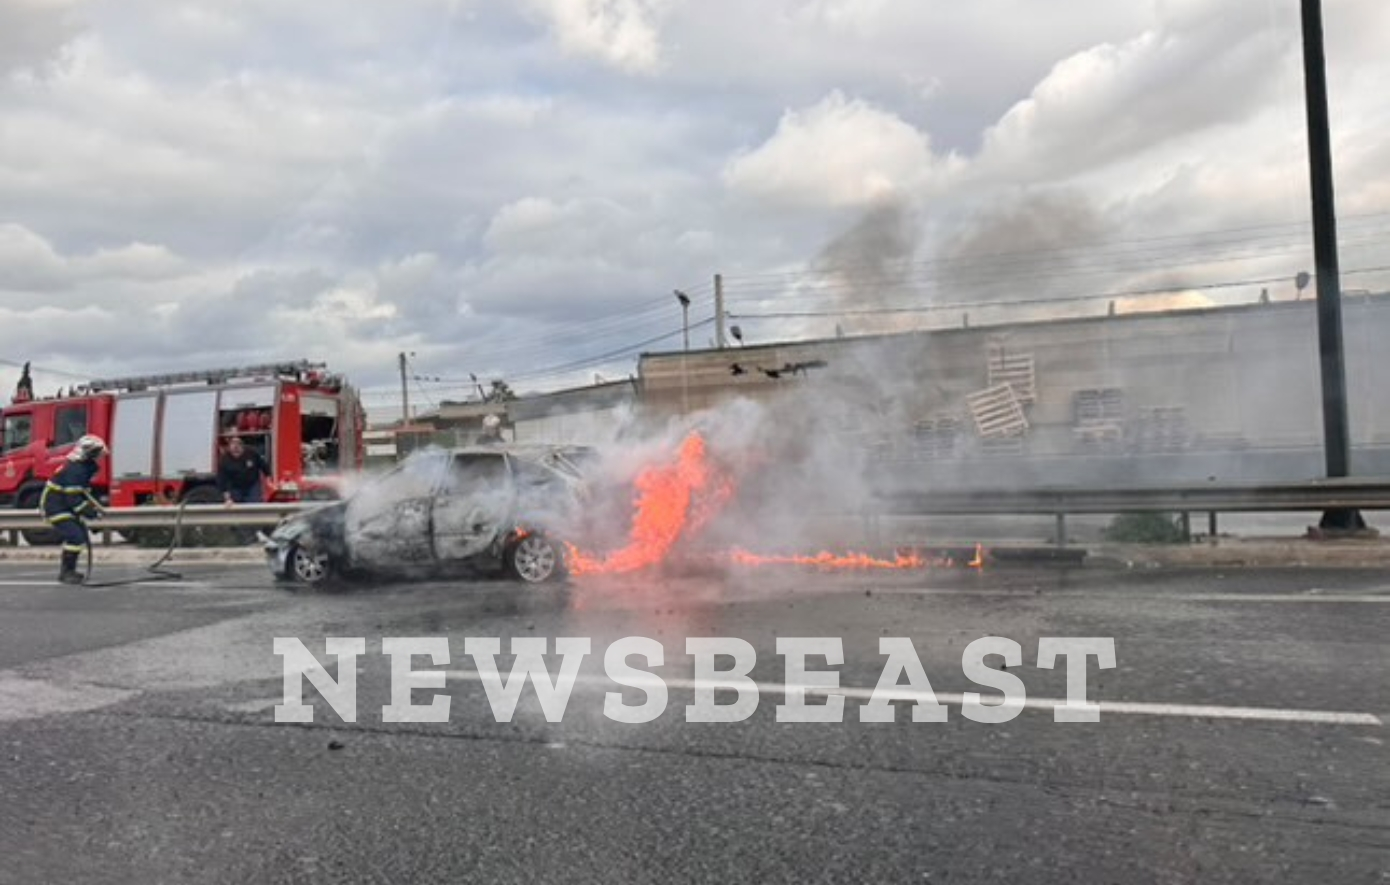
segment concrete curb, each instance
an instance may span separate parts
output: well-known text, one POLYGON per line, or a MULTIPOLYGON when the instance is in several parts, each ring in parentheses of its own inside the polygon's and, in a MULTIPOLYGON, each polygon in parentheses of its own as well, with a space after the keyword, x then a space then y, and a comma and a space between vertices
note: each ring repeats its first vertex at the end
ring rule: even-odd
MULTIPOLYGON (((178 549, 173 552, 172 561, 186 563, 262 563, 266 556, 259 547, 247 548, 178 549)), ((165 552, 161 549, 114 547, 109 548, 96 546, 94 550, 94 561, 98 563, 125 564, 148 564, 160 558, 165 552)), ((61 554, 57 548, 0 548, 0 562, 58 562, 61 554)))
POLYGON ((1321 541, 1294 538, 1280 539, 1221 540, 1217 542, 1170 545, 1095 545, 1090 548, 1095 565, 1132 568, 1230 567, 1271 568, 1291 568, 1306 567, 1355 569, 1382 568, 1390 569, 1390 544, 1381 539, 1321 541))
MULTIPOLYGON (((1317 541, 1300 538, 1282 539, 1222 539, 1217 542, 1167 545, 1084 544, 1061 548, 1027 542, 985 543, 986 567, 1037 566, 1104 568, 1287 568, 1308 567, 1357 569, 1390 568, 1390 539, 1317 541)), ((190 564, 263 564, 264 552, 258 547, 183 549, 175 550, 171 562, 190 564)), ((946 542, 893 548, 879 546, 856 550, 891 559, 898 549, 913 549, 927 556, 948 556, 957 562, 968 562, 975 544, 946 542)), ((97 546, 93 551, 96 563, 146 565, 160 558, 163 549, 97 546)), ((56 548, 0 548, 0 562, 57 562, 60 554, 56 548)))

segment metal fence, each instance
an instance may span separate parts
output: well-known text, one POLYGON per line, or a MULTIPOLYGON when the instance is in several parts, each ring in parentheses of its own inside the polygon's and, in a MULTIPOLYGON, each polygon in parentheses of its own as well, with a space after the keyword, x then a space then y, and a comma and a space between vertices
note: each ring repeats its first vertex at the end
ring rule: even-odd
MULTIPOLYGON (((1210 514, 1213 535, 1217 513, 1312 512, 1335 509, 1390 510, 1390 478, 1251 485, 1210 484, 1184 487, 1072 488, 923 492, 886 492, 878 496, 878 505, 865 516, 975 516, 1048 515, 1057 518, 1059 540, 1065 537, 1065 518, 1074 515, 1143 513, 1210 514)), ((184 527, 273 527, 287 516, 324 506, 321 502, 241 505, 190 505, 183 508, 182 523, 184 527)), ((170 506, 107 509, 105 517, 91 524, 95 531, 173 528, 181 508, 170 506)), ((40 531, 48 527, 36 511, 0 510, 0 532, 40 531)))
MULTIPOLYGON (((87 523, 93 532, 109 536, 109 532, 145 529, 172 529, 178 521, 186 528, 220 527, 273 528, 285 517, 324 505, 320 503, 277 503, 226 506, 220 505, 154 506, 106 509, 104 517, 87 523)), ((18 532, 38 532, 50 528, 37 510, 0 510, 0 532, 8 533, 12 544, 18 532)))

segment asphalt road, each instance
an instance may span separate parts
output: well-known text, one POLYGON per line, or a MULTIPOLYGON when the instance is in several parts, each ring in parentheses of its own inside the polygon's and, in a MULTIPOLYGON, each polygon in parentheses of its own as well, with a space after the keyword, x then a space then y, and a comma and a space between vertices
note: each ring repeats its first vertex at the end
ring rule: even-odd
POLYGON ((329 596, 277 590, 260 568, 201 566, 182 581, 106 589, 58 587, 46 565, 0 567, 0 883, 580 882, 707 882, 1390 883, 1390 575, 1348 572, 1004 570, 828 575, 791 570, 572 584, 567 590, 529 591, 501 581, 377 586, 329 596), (859 710, 884 669, 878 639, 911 636, 931 686, 943 699, 980 688, 962 673, 962 649, 979 636, 1007 636, 1023 647, 1017 674, 1034 704, 1001 725, 969 721, 951 698, 946 722, 914 722, 905 703, 893 723, 860 723, 859 710), (464 638, 587 637, 592 645, 561 720, 549 722, 528 685, 510 721, 497 721, 464 638), (686 723, 683 709, 695 697, 687 637, 742 637, 757 651, 753 677, 764 684, 755 713, 740 723, 686 723), (275 723, 285 681, 274 638, 297 637, 339 676, 324 637, 364 637, 367 653, 357 660, 357 722, 345 723, 307 681, 295 692, 315 707, 312 724, 275 723), (787 679, 777 637, 841 638, 840 684, 853 688, 840 724, 776 722, 787 679), (446 723, 384 723, 392 679, 382 637, 449 637, 450 662, 440 665, 451 706, 446 723), (603 652, 625 636, 649 637, 663 644, 670 705, 653 723, 623 725, 604 716, 603 652), (1047 700, 1067 697, 1067 670, 1036 667, 1041 637, 1113 637, 1117 667, 1088 666, 1088 696, 1108 706, 1094 723, 1057 723, 1047 700))

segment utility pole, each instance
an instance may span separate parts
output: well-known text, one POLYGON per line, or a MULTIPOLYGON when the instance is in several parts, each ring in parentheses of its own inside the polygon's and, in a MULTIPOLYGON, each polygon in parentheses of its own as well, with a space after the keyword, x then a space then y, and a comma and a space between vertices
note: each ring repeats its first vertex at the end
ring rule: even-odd
MULTIPOLYGON (((1330 479, 1350 476, 1350 444, 1335 203, 1321 0, 1301 0, 1303 49, 1317 299, 1317 315, 1326 473, 1330 479)), ((1358 510, 1343 508, 1324 512, 1320 526, 1323 530, 1344 531, 1364 529, 1365 524, 1358 510)))
POLYGON ((716 330, 716 347, 721 350, 727 347, 725 328, 726 317, 725 312, 723 282, 721 274, 715 274, 714 279, 716 330))
POLYGON ((408 388, 408 366, 406 353, 402 352, 398 356, 401 388, 402 418, 402 426, 408 425, 410 421, 409 399, 408 388))

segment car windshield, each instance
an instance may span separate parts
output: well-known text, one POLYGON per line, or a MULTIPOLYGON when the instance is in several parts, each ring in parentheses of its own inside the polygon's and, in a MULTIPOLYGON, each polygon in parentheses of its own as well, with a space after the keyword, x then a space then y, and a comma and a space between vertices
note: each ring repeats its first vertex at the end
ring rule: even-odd
POLYGON ((359 499, 370 499, 378 505, 400 500, 428 497, 436 492, 448 455, 439 451, 430 450, 413 454, 396 467, 372 479, 353 496, 359 499))

